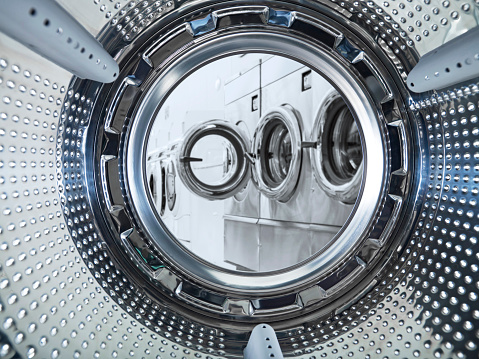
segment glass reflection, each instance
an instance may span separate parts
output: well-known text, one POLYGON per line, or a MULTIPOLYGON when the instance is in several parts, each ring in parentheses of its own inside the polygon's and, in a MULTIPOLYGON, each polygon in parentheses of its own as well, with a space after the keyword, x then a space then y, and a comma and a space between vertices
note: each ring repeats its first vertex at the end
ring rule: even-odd
POLYGON ((360 135, 353 117, 345 104, 344 104, 338 113, 330 122, 326 124, 325 133, 324 137, 326 141, 324 147, 325 152, 328 157, 328 160, 331 166, 331 171, 327 172, 331 180, 338 184, 346 183, 353 178, 360 166, 362 161, 362 153, 360 135))

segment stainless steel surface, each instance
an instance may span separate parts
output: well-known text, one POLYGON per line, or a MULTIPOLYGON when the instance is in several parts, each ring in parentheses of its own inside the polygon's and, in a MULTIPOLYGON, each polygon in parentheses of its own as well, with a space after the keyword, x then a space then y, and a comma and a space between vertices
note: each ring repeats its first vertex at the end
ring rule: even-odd
MULTIPOLYGON (((268 322, 275 330, 285 357, 341 357, 477 358, 479 314, 477 307, 477 189, 477 80, 433 94, 418 95, 407 92, 405 78, 420 56, 476 25, 477 4, 473 1, 419 2, 264 2, 254 4, 213 2, 117 2, 91 1, 76 1, 63 4, 95 35, 105 25, 99 39, 119 62, 122 73, 144 80, 141 68, 130 67, 128 51, 137 54, 138 45, 170 30, 214 11, 217 17, 202 29, 216 29, 222 37, 229 24, 241 32, 273 30, 277 33, 288 32, 288 38, 314 38, 330 51, 336 63, 352 68, 361 89, 381 109, 392 152, 409 155, 391 157, 393 178, 388 198, 403 205, 397 212, 388 199, 383 202, 389 214, 380 216, 361 250, 330 277, 321 277, 321 286, 303 286, 295 298, 279 295, 249 300, 229 294, 220 306, 208 286, 201 283, 194 291, 186 278, 149 261, 146 247, 142 248, 146 265, 137 270, 125 247, 117 244, 116 235, 126 221, 113 222, 105 208, 94 200, 97 156, 95 141, 114 144, 116 134, 101 134, 110 141, 92 137, 95 122, 109 117, 109 109, 115 109, 110 88, 76 80, 68 87, 71 75, 4 36, 0 36, 0 146, 1 155, 0 328, 1 354, 7 357, 146 357, 240 357, 255 323, 268 322), (387 96, 379 79, 384 79, 393 97, 387 96), (354 276, 365 262, 368 274, 354 276), (401 183, 404 167, 412 175, 401 183), (204 309, 222 307, 221 314, 204 309), (152 284, 155 275, 165 286, 152 284), (341 42, 341 33, 349 42, 341 42)), ((130 81, 119 100, 122 122, 137 88, 130 81)), ((182 39, 199 43, 217 35, 215 30, 203 34, 196 29, 182 39)), ((137 242, 138 232, 125 230, 122 239, 137 242)), ((113 169, 115 161, 106 147, 104 163, 113 169)), ((158 65, 164 58, 157 54, 152 64, 158 65)), ((313 65, 315 56, 310 55, 305 61, 313 65)))
MULTIPOLYGON (((413 47, 422 56, 449 41, 475 27, 479 24, 477 14, 477 3, 474 1, 429 1, 413 1, 409 2, 389 1, 382 4, 377 3, 378 8, 384 15, 389 17, 398 34, 403 38, 406 46, 413 47)), ((405 51, 399 45, 399 49, 405 51)))
POLYGON ((102 82, 113 82, 119 74, 119 67, 115 61, 102 47, 100 43, 73 17, 54 0, 44 0, 40 1, 24 0, 19 2, 1 1, 0 6, 2 10, 0 14, 0 31, 18 41, 44 57, 81 78, 102 82))
POLYGON ((472 29, 430 52, 424 55, 408 75, 408 86, 411 91, 416 92, 423 92, 442 89, 459 83, 471 80, 479 76, 479 26, 472 29))

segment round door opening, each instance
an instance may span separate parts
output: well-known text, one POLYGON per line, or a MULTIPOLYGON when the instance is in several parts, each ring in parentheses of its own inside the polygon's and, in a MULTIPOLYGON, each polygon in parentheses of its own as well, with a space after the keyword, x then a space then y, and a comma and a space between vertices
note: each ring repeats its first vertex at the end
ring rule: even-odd
MULTIPOLYGON (((131 313, 161 327, 169 312, 202 325, 221 318, 237 333, 265 320, 293 328, 346 307, 363 296, 396 251, 409 228, 408 199, 419 193, 413 167, 414 125, 398 99, 402 98, 392 71, 379 60, 373 49, 345 28, 326 34, 329 21, 311 22, 310 11, 303 13, 300 5, 293 13, 243 4, 211 3, 209 15, 204 8, 171 24, 164 23, 139 41, 134 41, 120 55, 118 80, 109 87, 74 79, 64 110, 65 126, 61 146, 66 159, 62 168, 65 208, 72 239, 82 252, 94 277, 108 285, 114 277, 121 278, 118 304, 133 308, 130 298, 138 304, 131 313), (351 113, 358 131, 362 158, 354 176, 361 177, 351 203, 330 194, 323 187, 315 171, 317 160, 323 161, 323 139, 334 130, 315 133, 318 107, 329 108, 325 99, 335 89, 351 113), (72 149, 81 143, 96 143, 92 150, 77 152, 82 170, 71 167, 72 149), (84 237, 86 229, 98 231, 99 237, 84 237), (294 20, 293 28, 282 26, 287 18, 294 20), (76 132, 83 142, 72 141, 76 132), (84 174, 81 186, 76 180, 84 174)), ((338 115, 325 118, 344 118, 331 128, 349 127, 351 117, 338 115)), ((338 136, 353 144, 357 145, 358 135, 338 136)), ((238 347, 238 336, 229 336, 238 347)))
POLYGON ((250 177, 249 167, 245 157, 248 150, 248 141, 245 134, 237 127, 224 120, 213 120, 198 123, 191 127, 183 137, 180 143, 176 157, 179 169, 179 176, 188 190, 193 193, 208 200, 218 200, 228 198, 232 196, 243 189, 250 177))
POLYGON ((362 178, 363 158, 363 153, 360 133, 355 120, 347 105, 339 93, 333 89, 323 100, 316 117, 316 121, 311 134, 311 140, 317 142, 317 147, 312 156, 312 166, 319 185, 323 191, 333 198, 344 203, 352 204, 356 201, 360 188, 362 178))
MULTIPOLYGON (((355 199, 346 203, 331 196, 317 179, 313 167, 314 153, 319 151, 320 141, 310 140, 317 118, 315 111, 333 89, 332 85, 320 74, 301 63, 285 57, 263 53, 247 53, 218 59, 196 70, 182 80, 165 98, 152 118, 146 142, 145 169, 150 200, 156 210, 158 221, 176 247, 207 266, 235 273, 260 273, 280 271, 310 260, 332 243, 350 217, 359 191, 355 190, 355 199), (166 198, 166 207, 161 199, 166 198)), ((353 113, 345 106, 337 117, 327 119, 326 124, 332 128, 330 141, 321 145, 330 147, 331 159, 329 163, 339 178, 350 176, 362 176, 362 146, 360 132, 353 113), (344 150, 349 162, 343 164, 344 150)), ((161 246, 162 238, 152 238, 173 259, 175 253, 168 253, 170 246, 161 246)))
POLYGON ((233 145, 225 138, 219 135, 208 135, 197 140, 194 144, 191 151, 191 170, 198 181, 213 186, 221 186, 228 182, 234 175, 238 160, 238 155, 235 150, 233 145))
POLYGON ((359 133, 357 127, 351 114, 347 108, 343 108, 334 119, 334 123, 330 124, 329 132, 327 136, 327 142, 323 144, 325 151, 328 149, 327 156, 323 161, 326 162, 326 158, 331 168, 330 177, 337 183, 345 183, 352 179, 357 172, 362 161, 362 153, 359 133))

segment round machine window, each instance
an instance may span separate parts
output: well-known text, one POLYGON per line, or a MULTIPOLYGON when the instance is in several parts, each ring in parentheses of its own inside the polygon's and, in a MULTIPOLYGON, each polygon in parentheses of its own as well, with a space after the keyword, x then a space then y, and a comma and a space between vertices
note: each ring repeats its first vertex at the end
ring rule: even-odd
POLYGON ((225 137, 218 135, 210 135, 198 139, 191 150, 191 157, 190 164, 193 174, 200 182, 214 186, 218 186, 223 185, 229 181, 234 175, 238 160, 236 152, 233 145, 225 137))
POLYGON ((343 184, 349 182, 356 174, 362 162, 362 152, 359 132, 351 113, 345 104, 334 114, 333 117, 325 121, 325 125, 322 146, 324 152, 323 165, 328 168, 327 175, 331 181, 337 184, 343 184))
MULTIPOLYGON (((181 81, 160 106, 150 128, 147 144, 146 170, 152 197, 158 198, 163 175, 168 208, 161 208, 161 201, 153 201, 161 224, 180 247, 202 261, 221 268, 241 272, 267 272, 280 270, 308 260, 330 243, 346 222, 352 212, 354 200, 346 203, 331 197, 321 186, 314 174, 310 152, 312 145, 309 137, 318 120, 314 113, 315 106, 326 98, 333 88, 321 75, 300 63, 284 57, 258 53, 251 53, 222 58, 200 68, 181 81), (310 76, 310 87, 305 90, 303 84, 305 74, 310 76)), ((336 120, 328 124, 332 137, 324 146, 330 146, 328 163, 335 176, 344 182, 362 170, 361 139, 351 112, 345 107, 337 112, 336 120), (343 163, 343 151, 348 156, 348 162, 343 163)))
MULTIPOLYGON (((256 159, 254 166, 256 185, 263 195, 270 199, 284 203, 290 200, 296 191, 301 170, 302 154, 302 141, 303 137, 302 124, 298 112, 290 105, 283 105, 279 107, 270 109, 261 119, 257 126, 252 146, 256 159)), ((292 98, 289 100, 296 100, 292 98)))
POLYGON ((201 197, 212 200, 226 199, 232 196, 243 189, 250 177, 249 167, 244 155, 248 150, 248 140, 238 127, 223 120, 211 120, 194 125, 184 136, 178 149, 177 158, 179 170, 179 175, 186 187, 193 193, 201 197))

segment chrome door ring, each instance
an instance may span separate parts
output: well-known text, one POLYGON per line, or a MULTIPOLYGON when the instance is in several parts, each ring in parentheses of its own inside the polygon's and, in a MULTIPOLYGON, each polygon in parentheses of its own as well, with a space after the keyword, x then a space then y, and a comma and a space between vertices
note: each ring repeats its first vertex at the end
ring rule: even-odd
MULTIPOLYGON (((135 47, 119 55, 122 71, 119 81, 107 89, 112 95, 107 102, 96 101, 91 114, 105 113, 104 121, 97 127, 95 121, 84 133, 97 139, 99 145, 95 153, 88 152, 84 161, 87 173, 95 174, 84 187, 103 200, 98 203, 91 197, 95 207, 104 208, 105 215, 98 225, 99 236, 111 254, 114 263, 124 263, 126 276, 143 282, 148 288, 148 298, 154 303, 165 300, 174 304, 179 312, 186 311, 200 321, 206 316, 230 320, 240 327, 249 327, 249 323, 267 318, 293 325, 307 316, 319 319, 332 307, 348 306, 368 287, 372 273, 376 273, 391 258, 383 255, 389 248, 398 246, 405 237, 397 235, 396 224, 410 214, 404 212, 403 199, 411 195, 417 182, 411 182, 409 163, 410 132, 415 130, 402 106, 398 79, 390 76, 376 56, 361 40, 336 23, 342 31, 330 26, 328 18, 313 18, 308 14, 313 10, 295 7, 294 21, 284 23, 283 19, 292 18, 292 13, 262 6, 215 4, 209 14, 197 13, 186 24, 181 20, 171 22, 141 48, 141 57, 136 56, 135 47), (203 64, 224 56, 248 51, 266 52, 292 58, 327 76, 344 96, 356 115, 365 146, 365 175, 362 192, 354 214, 335 240, 335 244, 313 258, 287 270, 259 275, 238 275, 204 263, 179 247, 163 227, 152 206, 145 175, 144 142, 152 116, 176 83, 203 64), (389 147, 386 136, 396 137, 403 146, 389 147), (388 163, 391 150, 401 163, 388 163), (364 49, 360 61, 354 61, 359 51, 357 45, 364 49), (100 166, 96 166, 92 156, 104 158, 100 166), (397 126, 406 128, 406 137, 398 133, 397 126), (115 167, 120 170, 120 181, 113 176, 115 167), (144 252, 141 257, 136 253, 139 245, 144 252), (199 312, 194 314, 189 311, 192 306, 199 312), (382 141, 367 141, 373 137, 382 141), (128 113, 126 118, 119 113, 128 113)), ((75 92, 81 86, 87 99, 99 95, 102 89, 91 85, 85 86, 79 81, 72 84, 75 92)), ((61 133, 71 137, 73 129, 61 133)), ((185 16, 193 9, 184 7, 185 16)), ((409 231, 407 226, 400 231, 409 231)))

